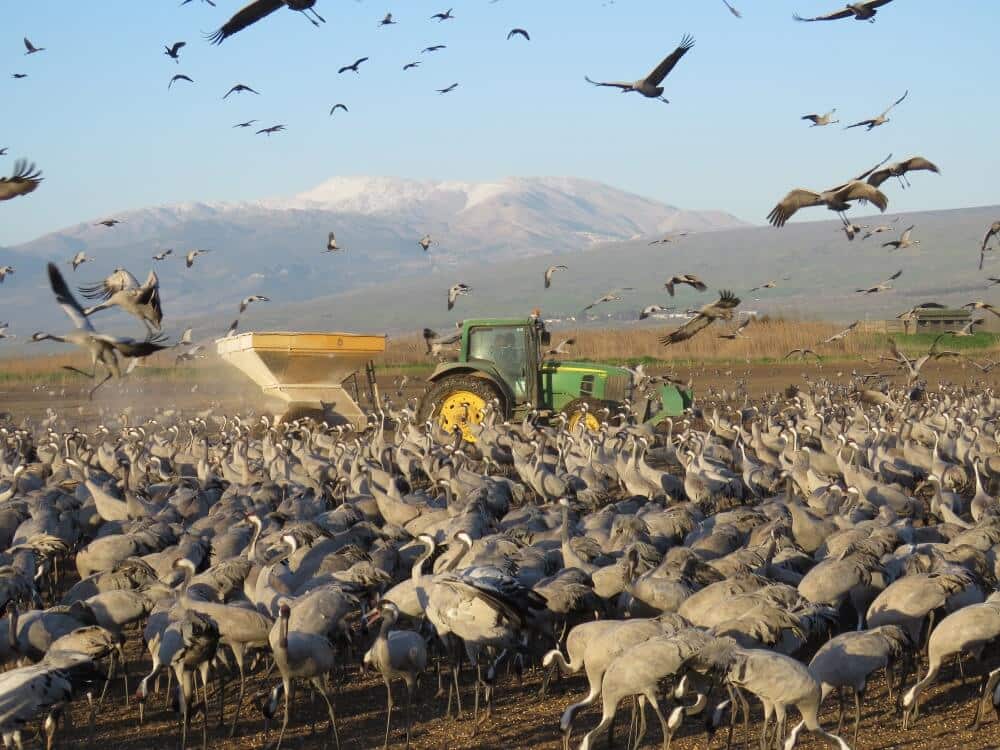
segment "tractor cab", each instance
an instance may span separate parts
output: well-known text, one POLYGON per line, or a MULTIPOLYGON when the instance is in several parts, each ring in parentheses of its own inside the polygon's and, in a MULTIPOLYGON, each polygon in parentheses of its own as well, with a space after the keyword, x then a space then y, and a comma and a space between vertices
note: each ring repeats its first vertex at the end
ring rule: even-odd
MULTIPOLYGON (((473 442, 479 425, 490 410, 498 410, 500 419, 517 418, 532 410, 565 414, 570 429, 575 429, 581 421, 590 429, 596 429, 626 401, 634 401, 633 374, 626 368, 586 362, 544 360, 542 352, 550 345, 550 335, 539 317, 514 319, 471 319, 463 322, 458 360, 437 366, 430 378, 432 385, 425 394, 420 407, 420 420, 434 419, 445 432, 461 431, 464 438, 473 442)), ((639 414, 644 421, 657 422, 668 416, 680 415, 691 403, 691 393, 667 384, 646 400, 639 414)))

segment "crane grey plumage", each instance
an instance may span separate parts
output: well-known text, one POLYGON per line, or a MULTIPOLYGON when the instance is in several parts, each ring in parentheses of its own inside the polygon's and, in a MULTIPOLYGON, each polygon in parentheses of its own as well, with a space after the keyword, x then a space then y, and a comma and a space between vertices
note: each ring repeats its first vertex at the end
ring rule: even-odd
MULTIPOLYGON (((920 695, 936 678, 944 661, 950 656, 969 653, 975 662, 979 660, 986 646, 1000 640, 1000 598, 993 594, 985 603, 966 606, 946 616, 931 633, 928 642, 928 672, 903 696, 902 705, 904 730, 917 719, 920 695)), ((982 695, 977 706, 975 721, 979 722, 984 702, 988 696, 982 695)))
POLYGON ((893 250, 904 249, 920 244, 920 240, 915 240, 911 239, 913 230, 916 225, 911 225, 904 230, 899 239, 883 243, 881 247, 889 247, 893 250))
POLYGON ((219 634, 220 641, 229 647, 234 656, 240 674, 240 686, 237 707, 230 729, 229 737, 233 737, 242 707, 245 691, 245 661, 248 650, 254 648, 263 648, 269 646, 269 634, 273 625, 269 618, 257 611, 231 605, 196 600, 188 595, 188 589, 195 571, 195 565, 186 559, 180 559, 174 564, 185 573, 178 602, 187 610, 207 615, 215 624, 219 634))
POLYGON ((567 265, 553 265, 548 267, 547 267, 544 273, 544 288, 546 289, 550 288, 552 279, 555 273, 560 270, 567 270, 567 265))
POLYGON ((218 45, 231 36, 245 29, 283 7, 299 12, 315 26, 326 20, 314 10, 315 0, 254 0, 235 14, 215 32, 208 36, 209 41, 218 45))
POLYGON ((684 36, 678 47, 666 57, 645 77, 633 82, 603 82, 595 81, 585 76, 585 80, 593 85, 600 87, 612 87, 620 89, 623 93, 636 92, 648 98, 655 98, 669 104, 669 100, 662 96, 664 88, 661 84, 665 77, 670 73, 680 60, 694 45, 694 39, 690 36, 684 36))
POLYGON ((494 676, 497 665, 508 653, 521 648, 520 635, 545 608, 545 599, 496 568, 488 566, 456 573, 445 573, 436 577, 430 591, 426 613, 440 637, 454 636, 462 641, 471 663, 476 666, 476 711, 477 715, 480 685, 485 688, 486 716, 491 715, 494 676), (487 647, 501 650, 501 654, 489 667, 484 681, 479 655, 487 647))
POLYGON ((163 314, 159 291, 159 280, 155 271, 150 271, 145 281, 140 285, 137 279, 123 268, 119 268, 102 281, 92 285, 78 287, 81 294, 88 299, 101 299, 99 303, 84 310, 84 314, 89 316, 96 312, 116 306, 125 312, 141 320, 150 334, 160 330, 163 314))
POLYGON ((4 201, 29 194, 35 190, 43 180, 41 171, 33 164, 23 159, 15 161, 13 173, 10 177, 0 177, 0 201, 4 201))
POLYGON ((209 666, 216 654, 221 635, 216 622, 204 613, 190 610, 185 612, 180 624, 181 647, 173 654, 170 664, 177 681, 181 712, 181 747, 186 747, 187 730, 190 723, 190 707, 193 699, 197 699, 197 689, 196 674, 201 676, 203 689, 202 718, 202 750, 207 750, 207 718, 208 714, 207 695, 207 682, 209 666))
POLYGON ((168 90, 171 89, 174 83, 180 81, 184 81, 194 83, 194 80, 188 76, 184 74, 174 74, 168 83, 168 90))
POLYGON ((447 309, 452 310, 458 297, 461 296, 467 295, 472 291, 471 287, 464 283, 460 282, 449 288, 447 296, 447 309))
POLYGON ((733 318, 735 309, 742 301, 729 290, 723 290, 720 294, 719 299, 702 307, 694 318, 669 334, 659 338, 659 342, 665 347, 691 338, 699 332, 717 320, 729 320, 733 318))
POLYGON ((256 294, 254 295, 250 295, 242 299, 239 306, 239 313, 242 315, 246 310, 250 304, 257 302, 270 302, 270 298, 263 295, 256 294))
MULTIPOLYGON (((868 683, 874 673, 882 669, 886 670, 891 701, 893 692, 894 666, 901 662, 914 645, 904 630, 896 625, 884 625, 870 630, 847 632, 832 638, 819 649, 810 662, 809 670, 821 685, 821 703, 834 689, 849 688, 854 695, 855 719, 853 746, 857 748, 862 703, 868 683)), ((838 733, 841 727, 838 723, 838 733)))
POLYGON ((826 206, 829 210, 837 212, 844 224, 848 223, 844 213, 854 201, 871 203, 884 212, 888 205, 888 198, 874 186, 863 181, 890 159, 891 155, 886 159, 848 182, 820 192, 802 188, 793 189, 772 209, 767 218, 772 225, 781 228, 799 209, 816 206, 826 206))
POLYGON ((878 115, 873 118, 863 120, 845 127, 845 129, 850 129, 863 126, 869 131, 884 124, 890 120, 888 113, 904 100, 908 97, 908 89, 900 98, 896 100, 878 115))
POLYGON ((834 120, 833 116, 838 109, 834 108, 824 114, 809 114, 801 117, 802 120, 808 120, 812 122, 811 127, 821 127, 841 122, 838 120, 834 120))
POLYGON ((690 286, 697 291, 706 291, 708 287, 700 278, 693 274, 682 274, 671 277, 664 285, 671 297, 675 296, 675 286, 684 284, 690 286))
POLYGON ((90 392, 91 396, 108 378, 121 376, 117 355, 128 357, 142 358, 167 348, 159 337, 149 337, 144 341, 98 333, 90 322, 85 312, 73 295, 55 264, 48 263, 48 273, 51 287, 59 304, 75 326, 75 331, 59 336, 43 332, 36 332, 32 337, 32 341, 53 340, 73 344, 86 351, 90 354, 93 370, 90 374, 69 365, 65 368, 96 379, 97 362, 102 363, 107 370, 107 375, 90 392))
POLYGON ((893 623, 902 627, 914 643, 919 643, 926 619, 933 611, 944 605, 948 598, 974 584, 971 574, 963 569, 945 573, 925 573, 906 575, 893 582, 878 595, 869 607, 866 620, 870 628, 893 623))
POLYGON ((338 74, 341 74, 347 71, 351 71, 358 74, 361 72, 359 68, 360 64, 369 60, 369 57, 362 57, 357 59, 351 64, 343 66, 337 70, 338 74))
POLYGON ((328 674, 334 666, 334 650, 328 634, 296 629, 290 632, 288 627, 292 609, 286 604, 282 604, 279 610, 279 616, 268 637, 276 664, 281 674, 284 697, 284 712, 282 725, 274 750, 279 750, 289 719, 291 693, 294 679, 305 679, 325 701, 336 748, 340 747, 335 715, 329 694, 328 674))
MULTIPOLYGON (((664 748, 669 747, 671 737, 679 726, 684 714, 683 706, 671 713, 669 719, 664 715, 658 700, 662 695, 661 680, 676 678, 687 662, 713 640, 712 636, 698 628, 687 628, 672 634, 656 636, 625 651, 612 662, 603 675, 601 690, 603 709, 600 723, 583 738, 579 750, 590 750, 595 736, 609 727, 613 721, 619 704, 623 698, 634 695, 642 696, 653 708, 660 722, 664 740, 664 748)), ((640 745, 644 732, 644 725, 641 725, 636 745, 640 745)))
POLYGON ((887 4, 893 0, 863 0, 859 2, 848 3, 843 9, 820 16, 812 17, 802 17, 797 14, 793 16, 794 20, 805 22, 836 20, 850 18, 861 21, 868 21, 874 23, 878 8, 887 4))
POLYGON ((393 703, 391 684, 392 679, 401 679, 405 684, 407 695, 405 714, 405 725, 406 747, 410 746, 411 708, 413 695, 419 675, 427 668, 427 648, 424 639, 416 632, 408 630, 392 630, 398 619, 400 612, 398 607, 390 601, 383 601, 372 612, 371 622, 380 617, 382 622, 378 636, 363 658, 363 664, 373 666, 382 676, 387 692, 387 715, 384 747, 388 747, 393 703))
POLYGON ((768 728, 772 714, 775 718, 778 742, 783 736, 787 706, 797 707, 803 720, 793 728, 784 744, 785 750, 790 750, 795 746, 799 734, 804 728, 843 750, 851 750, 846 742, 838 736, 823 729, 817 717, 821 701, 821 685, 805 665, 787 656, 761 649, 741 649, 730 639, 717 639, 688 661, 696 670, 719 673, 725 682, 737 689, 756 695, 764 707, 764 725, 762 729, 765 744, 769 735, 768 728))
MULTIPOLYGON (((980 251, 979 270, 983 270, 985 255, 990 249, 989 245, 992 238, 1000 235, 1000 220, 992 223, 987 230, 981 245, 980 251)), ((3 187, 0 183, 0 199, 3 199, 3 187)))
MULTIPOLYGON (((0 733, 6 746, 13 744, 21 748, 20 733, 22 728, 48 709, 70 700, 72 696, 72 686, 65 673, 46 664, 40 664, 10 670, 0 675, 0 733)), ((46 725, 47 745, 51 748, 51 736, 46 725)))
POLYGON ((899 278, 903 273, 902 268, 889 277, 875 285, 867 288, 861 288, 854 290, 858 293, 873 294, 889 290, 893 288, 891 282, 899 278))
POLYGON ((893 163, 876 170, 867 178, 867 182, 877 188, 890 177, 896 177, 899 181, 900 185, 905 188, 911 186, 906 173, 914 171, 929 171, 940 175, 940 169, 933 163, 923 157, 915 156, 903 161, 893 163))
POLYGON ((164 54, 173 59, 177 63, 179 64, 179 50, 186 46, 186 42, 180 41, 168 46, 165 45, 165 50, 164 54))

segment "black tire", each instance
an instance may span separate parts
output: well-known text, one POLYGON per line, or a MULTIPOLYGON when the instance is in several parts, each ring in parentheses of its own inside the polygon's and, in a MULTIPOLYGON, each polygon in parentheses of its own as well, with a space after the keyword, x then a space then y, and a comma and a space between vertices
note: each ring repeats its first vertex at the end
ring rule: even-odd
POLYGON ((568 428, 574 415, 581 412, 585 406, 589 415, 593 415, 597 420, 599 424, 605 423, 605 418, 601 411, 605 408, 606 404, 600 400, 585 396, 573 400, 565 406, 560 412, 566 416, 568 428))
POLYGON ((436 416, 435 412, 442 402, 451 394, 457 391, 467 391, 478 396, 488 403, 499 400, 501 417, 505 419, 508 415, 506 400, 503 395, 495 385, 487 379, 467 374, 457 374, 443 378, 432 385, 423 396, 418 413, 418 418, 421 424, 436 416))

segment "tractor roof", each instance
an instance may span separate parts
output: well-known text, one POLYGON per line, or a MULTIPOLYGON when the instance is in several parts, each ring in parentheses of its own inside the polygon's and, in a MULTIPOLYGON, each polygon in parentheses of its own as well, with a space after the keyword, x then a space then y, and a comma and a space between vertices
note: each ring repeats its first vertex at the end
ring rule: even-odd
POLYGON ((520 326, 529 325, 533 322, 531 318, 478 318, 474 319, 465 319, 462 327, 491 326, 499 327, 508 326, 520 326))

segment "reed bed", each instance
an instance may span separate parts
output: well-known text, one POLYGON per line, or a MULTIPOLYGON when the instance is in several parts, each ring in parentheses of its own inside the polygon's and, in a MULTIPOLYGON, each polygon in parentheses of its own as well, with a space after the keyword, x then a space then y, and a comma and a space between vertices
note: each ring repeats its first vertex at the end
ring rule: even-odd
MULTIPOLYGON (((875 359, 888 352, 888 335, 852 332, 843 340, 829 344, 819 343, 842 330, 845 326, 822 322, 762 318, 752 322, 744 331, 745 338, 730 340, 719 338, 720 334, 732 332, 737 326, 716 324, 689 340, 669 347, 662 346, 657 339, 677 326, 592 329, 562 329, 551 332, 553 347, 565 338, 575 340, 568 358, 611 362, 683 363, 748 361, 762 363, 779 361, 793 349, 812 349, 825 359, 848 360, 875 359)), ((391 340, 381 363, 387 366, 411 366, 428 363, 428 358, 422 337, 414 335, 391 340)), ((980 333, 970 337, 944 337, 940 348, 986 353, 1000 351, 1000 335, 980 333)), ((936 337, 931 333, 908 336, 894 336, 900 348, 907 353, 926 351, 936 337)))

